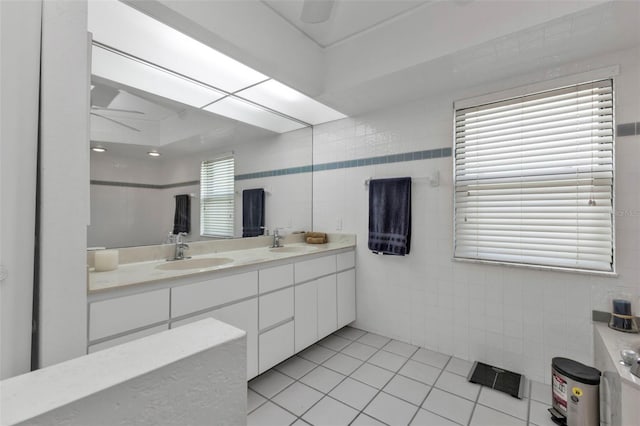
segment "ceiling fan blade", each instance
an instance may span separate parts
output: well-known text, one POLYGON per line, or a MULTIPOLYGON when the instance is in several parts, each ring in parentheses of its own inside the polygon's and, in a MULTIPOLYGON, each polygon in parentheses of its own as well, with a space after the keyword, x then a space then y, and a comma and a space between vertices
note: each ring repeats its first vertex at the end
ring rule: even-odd
POLYGON ((90 114, 104 119, 129 129, 138 132, 140 132, 140 130, 136 128, 123 123, 100 114, 94 112, 90 112, 90 114))
POLYGON ((304 0, 300 18, 303 22, 312 24, 325 22, 329 19, 334 4, 334 0, 304 0))
POLYGON ((94 82, 90 94, 90 101, 92 106, 107 107, 119 93, 119 90, 105 85, 94 82))
POLYGON ((95 110, 109 111, 120 112, 142 114, 144 115, 145 113, 141 111, 124 109, 112 108, 106 107, 92 106, 91 108, 95 110))

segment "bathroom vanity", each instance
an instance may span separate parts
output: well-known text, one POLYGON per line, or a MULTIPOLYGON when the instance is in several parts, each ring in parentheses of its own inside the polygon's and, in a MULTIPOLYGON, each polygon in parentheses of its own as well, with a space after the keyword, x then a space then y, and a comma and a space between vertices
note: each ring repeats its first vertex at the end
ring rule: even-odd
MULTIPOLYGON (((115 270, 107 272, 89 272, 88 315, 88 353, 209 317, 223 321, 247 332, 247 380, 252 378, 335 331, 355 320, 355 235, 330 234, 328 244, 308 245, 289 238, 281 248, 270 248, 269 238, 259 237, 248 242, 240 240, 239 247, 229 241, 192 243, 194 257, 169 263, 162 257, 162 248, 148 249, 152 256, 161 257, 122 264, 115 270), (241 247, 250 244, 256 247, 241 247)), ((135 258, 139 253, 132 256, 122 248, 120 258, 135 258)))

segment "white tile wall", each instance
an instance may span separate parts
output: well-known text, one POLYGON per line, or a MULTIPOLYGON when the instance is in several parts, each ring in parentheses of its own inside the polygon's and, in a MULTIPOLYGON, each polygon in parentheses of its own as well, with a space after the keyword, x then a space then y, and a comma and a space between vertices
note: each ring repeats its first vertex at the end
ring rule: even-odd
MULTIPOLYGON (((109 152, 101 154, 91 153, 91 179, 96 180, 151 184, 158 185, 200 180, 200 162, 233 151, 236 162, 236 175, 269 170, 310 165, 312 160, 312 145, 310 128, 296 131, 263 139, 219 147, 209 152, 177 159, 137 159, 113 155, 109 152)), ((184 186, 166 189, 135 188, 91 185, 91 224, 88 229, 88 246, 120 247, 163 243, 172 227, 175 204, 173 195, 177 194, 192 193, 197 196, 191 199, 192 231, 187 240, 200 240, 199 185, 184 186)), ((242 236, 242 190, 254 188, 264 188, 267 193, 265 197, 265 226, 270 230, 276 227, 283 228, 285 234, 295 230, 311 230, 312 181, 311 173, 306 173, 236 181, 236 195, 235 236, 242 236)))
MULTIPOLYGON (((632 294, 640 309, 640 197, 637 187, 640 182, 640 136, 620 138, 616 146, 617 259, 619 276, 614 278, 572 273, 541 271, 521 268, 463 263, 452 261, 452 157, 316 172, 313 181, 313 226, 317 230, 357 233, 357 295, 358 327, 465 359, 482 361, 522 372, 532 379, 549 382, 551 357, 564 356, 592 364, 591 309, 608 310, 611 292, 622 291, 632 294), (377 256, 367 251, 368 193, 363 182, 367 177, 429 176, 436 171, 440 171, 441 185, 435 188, 422 181, 413 181, 412 252, 407 257, 377 256)), ((455 100, 512 87, 559 76, 619 64, 621 74, 615 78, 617 123, 640 121, 640 82, 637 78, 640 62, 640 49, 633 49, 537 72, 526 81, 521 78, 506 83, 492 82, 486 86, 432 97, 361 116, 316 126, 314 130, 314 164, 452 146, 452 105, 455 100)))

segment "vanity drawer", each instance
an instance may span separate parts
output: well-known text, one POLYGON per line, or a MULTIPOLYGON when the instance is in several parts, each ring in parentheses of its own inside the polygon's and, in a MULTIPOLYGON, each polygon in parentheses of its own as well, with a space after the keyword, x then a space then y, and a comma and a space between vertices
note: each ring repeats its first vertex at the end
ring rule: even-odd
POLYGON ((305 261, 299 262, 295 264, 295 282, 298 283, 310 280, 314 278, 336 272, 336 255, 328 256, 305 261))
POLYGON ((171 292, 171 317, 173 318, 195 312, 256 295, 257 293, 257 271, 245 273, 206 281, 189 285, 172 288, 171 292))
POLYGON ((337 258, 336 260, 337 266, 337 271, 341 271, 355 267, 355 251, 352 251, 343 253, 336 255, 337 258))
POLYGON ((290 264, 259 270, 259 292, 263 293, 279 289, 288 286, 293 285, 293 265, 290 264))
POLYGON ((263 373, 294 354, 294 322, 290 321, 259 336, 259 372, 263 373))
POLYGON ((169 319, 169 289, 162 289, 149 292, 91 303, 89 307, 89 340, 91 341, 149 325, 169 319))
POLYGON ((291 318, 294 316, 294 287, 290 287, 285 289, 281 290, 259 297, 259 329, 263 330, 278 323, 291 318))

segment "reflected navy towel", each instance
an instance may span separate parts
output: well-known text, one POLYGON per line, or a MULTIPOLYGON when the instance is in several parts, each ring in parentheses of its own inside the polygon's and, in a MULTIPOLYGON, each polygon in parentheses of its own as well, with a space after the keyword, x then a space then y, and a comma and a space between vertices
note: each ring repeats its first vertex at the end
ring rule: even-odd
POLYGON ((190 233, 190 198, 189 194, 184 194, 175 196, 176 204, 174 216, 174 221, 173 234, 184 233, 190 233))
POLYGON ((369 227, 368 248, 376 253, 403 256, 410 253, 411 225, 411 177, 371 180, 369 184, 369 227))
POLYGON ((265 214, 264 203, 264 189, 258 187, 257 189, 243 190, 243 237, 251 237, 263 235, 264 231, 265 214))

